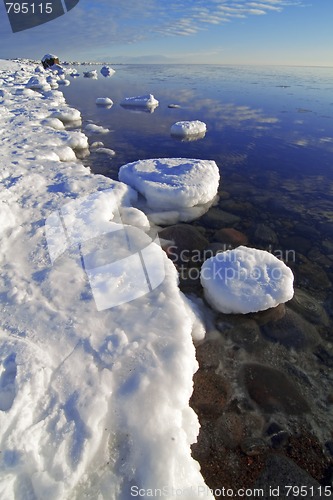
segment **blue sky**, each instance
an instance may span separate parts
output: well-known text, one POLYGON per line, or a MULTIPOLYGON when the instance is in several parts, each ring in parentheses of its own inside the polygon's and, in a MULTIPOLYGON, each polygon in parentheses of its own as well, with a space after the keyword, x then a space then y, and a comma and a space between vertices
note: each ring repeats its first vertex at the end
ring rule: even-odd
POLYGON ((333 0, 140 0, 80 0, 79 4, 68 13, 46 24, 18 33, 12 33, 3 2, 0 3, 0 58, 26 57, 39 59, 46 53, 56 53, 61 60, 87 60, 117 62, 155 62, 241 64, 333 65, 333 0))

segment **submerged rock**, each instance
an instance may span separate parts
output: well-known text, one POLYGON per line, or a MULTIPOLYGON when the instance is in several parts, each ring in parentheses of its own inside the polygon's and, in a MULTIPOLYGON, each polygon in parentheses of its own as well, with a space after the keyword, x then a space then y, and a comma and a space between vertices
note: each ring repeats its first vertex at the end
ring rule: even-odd
POLYGON ((256 402, 261 409, 266 412, 285 412, 286 414, 295 415, 301 414, 310 410, 308 403, 300 393, 298 389, 284 373, 268 366, 251 363, 244 365, 241 371, 241 377, 251 399, 256 402))
POLYGON ((271 321, 265 324, 262 328, 265 337, 275 342, 281 343, 283 345, 288 348, 303 349, 316 344, 321 340, 315 327, 309 323, 293 310, 286 308, 286 312, 282 318, 276 321, 271 321))
MULTIPOLYGON (((280 455, 273 454, 268 457, 264 468, 254 485, 256 489, 263 490, 265 494, 264 498, 275 498, 278 500, 286 500, 286 486, 288 486, 295 489, 295 493, 302 491, 309 492, 311 495, 306 497, 314 500, 318 500, 323 497, 319 494, 321 487, 324 492, 324 487, 304 470, 297 466, 292 460, 280 455), (277 495, 271 496, 272 491, 278 494, 277 495)), ((299 498, 299 494, 295 495, 291 492, 289 495, 290 498, 299 498)))
POLYGON ((276 234, 274 230, 270 227, 264 224, 259 224, 256 229, 255 232, 254 236, 257 241, 263 244, 274 244, 278 243, 278 239, 276 234))
POLYGON ((205 225, 213 229, 219 229, 224 226, 232 226, 237 223, 241 220, 239 216, 224 211, 217 208, 212 208, 201 218, 201 222, 205 225))
POLYGON ((315 324, 320 324, 328 326, 329 322, 328 316, 325 310, 313 296, 302 290, 296 288, 293 299, 289 303, 289 305, 292 309, 301 314, 301 316, 315 324))
POLYGON ((162 247, 167 253, 170 259, 177 265, 184 265, 188 266, 190 262, 197 263, 201 261, 203 251, 208 244, 208 240, 195 227, 185 224, 177 224, 163 229, 158 233, 161 240, 162 247))
POLYGON ((247 245, 248 241, 248 239, 246 235, 239 231, 233 228, 222 228, 214 233, 214 240, 221 243, 224 243, 233 247, 235 247, 243 245, 247 245))

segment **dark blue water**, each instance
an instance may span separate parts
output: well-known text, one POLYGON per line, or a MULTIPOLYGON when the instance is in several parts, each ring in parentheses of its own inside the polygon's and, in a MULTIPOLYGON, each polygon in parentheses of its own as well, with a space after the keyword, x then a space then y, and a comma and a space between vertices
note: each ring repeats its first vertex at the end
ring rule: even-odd
MULTIPOLYGON (((68 102, 82 111, 85 119, 109 128, 113 131, 102 138, 105 145, 115 150, 117 155, 113 161, 113 168, 140 158, 163 157, 193 157, 214 159, 224 172, 234 171, 235 164, 251 173, 256 172, 266 175, 274 171, 285 177, 306 173, 310 175, 323 174, 332 178, 330 160, 333 149, 333 68, 294 68, 175 65, 129 65, 125 66, 114 66, 116 73, 110 78, 105 78, 99 73, 98 81, 81 77, 72 82, 71 86, 63 89, 68 102), (190 143, 178 141, 170 137, 170 126, 178 120, 197 120, 206 122, 208 131, 204 139, 190 143), (161 102, 153 113, 135 112, 122 108, 118 103, 125 97, 141 95, 151 93, 161 102), (96 97, 110 97, 115 104, 110 110, 95 106, 96 97), (169 109, 168 104, 180 104, 180 109, 169 109)), ((94 135, 93 140, 102 139, 94 135)))
MULTIPOLYGON (((89 136, 90 143, 100 141, 117 153, 114 157, 92 152, 85 162, 95 172, 116 178, 119 166, 140 159, 159 157, 179 157, 213 159, 218 164, 221 174, 220 188, 222 195, 219 207, 241 217, 235 227, 247 234, 255 246, 266 239, 255 237, 259 224, 269 225, 276 235, 271 240, 279 250, 291 249, 310 261, 306 269, 312 269, 311 275, 299 279, 300 284, 304 283, 317 290, 323 301, 330 297, 328 288, 320 285, 333 279, 333 68, 262 67, 198 65, 115 65, 116 74, 107 78, 102 76, 98 66, 98 80, 81 77, 72 80, 71 85, 62 89, 68 103, 81 111, 83 118, 83 130, 88 121, 106 127, 111 131, 104 135, 94 134, 89 136), (201 120, 207 124, 207 132, 204 138, 194 141, 181 141, 170 136, 171 125, 180 120, 201 120), (152 112, 125 109, 119 104, 123 98, 152 93, 159 101, 159 106, 152 112), (97 106, 95 102, 97 97, 110 97, 115 104, 109 109, 97 106), (169 104, 176 104, 181 107, 169 108, 169 104), (310 266, 321 265, 320 270, 310 266)), ((81 66, 77 69, 82 75, 85 68, 81 66)))

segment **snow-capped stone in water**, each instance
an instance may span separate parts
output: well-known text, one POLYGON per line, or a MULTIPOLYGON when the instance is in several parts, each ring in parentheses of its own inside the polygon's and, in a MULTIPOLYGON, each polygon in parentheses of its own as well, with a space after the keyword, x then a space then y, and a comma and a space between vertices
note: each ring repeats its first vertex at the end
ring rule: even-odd
POLYGON ((99 126, 95 124, 91 123, 90 123, 86 125, 85 130, 88 133, 92 133, 105 134, 109 132, 110 130, 102 126, 99 126))
POLYGON ((99 147, 95 149, 95 152, 98 153, 105 154, 111 157, 115 156, 116 154, 116 152, 109 148, 99 147))
POLYGON ((200 135, 202 138, 206 131, 206 123, 196 120, 194 121, 181 121, 177 122, 171 126, 171 135, 175 136, 182 137, 190 135, 200 135))
POLYGON ((102 106, 106 106, 111 107, 113 105, 113 101, 110 98, 106 97, 100 97, 96 99, 96 104, 102 106))
POLYGON ((147 95, 132 97, 128 97, 122 100, 120 104, 123 106, 146 107, 156 107, 159 105, 159 101, 151 94, 147 95))
POLYGON ((245 314, 264 310, 274 307, 291 299, 294 293, 293 285, 294 277, 290 268, 272 254, 266 251, 241 246, 235 249, 220 253, 206 261, 201 268, 201 283, 204 289, 205 298, 213 308, 224 313, 238 313, 245 314))
POLYGON ((119 180, 127 184, 132 187, 145 197, 147 201, 147 205, 151 208, 163 210, 172 210, 206 204, 215 197, 217 192, 220 177, 218 168, 215 162, 211 160, 207 160, 176 158, 162 158, 160 159, 153 159, 141 160, 122 166, 119 171, 119 180))
POLYGON ((106 77, 111 76, 115 73, 115 70, 108 66, 103 66, 100 71, 102 75, 106 77))
MULTIPOLYGON (((70 85, 70 81, 67 79, 60 79, 57 81, 58 85, 68 86, 70 85)), ((53 86, 52 86, 52 88, 57 88, 53 86)))

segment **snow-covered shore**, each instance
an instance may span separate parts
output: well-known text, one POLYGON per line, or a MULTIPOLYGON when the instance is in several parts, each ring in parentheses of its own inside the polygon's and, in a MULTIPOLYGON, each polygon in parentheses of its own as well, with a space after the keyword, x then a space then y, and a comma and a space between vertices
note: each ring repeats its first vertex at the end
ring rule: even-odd
POLYGON ((199 430, 198 418, 188 404, 192 389, 192 378, 197 368, 192 336, 204 336, 204 329, 191 303, 178 291, 176 270, 162 250, 154 243, 154 253, 162 263, 164 280, 133 300, 97 309, 91 277, 81 253, 86 249, 96 266, 110 258, 113 262, 127 258, 127 275, 137 277, 137 263, 125 256, 122 243, 111 238, 116 225, 131 224, 139 250, 151 244, 148 221, 143 213, 131 206, 137 195, 130 187, 99 175, 93 175, 76 157, 74 152, 87 146, 87 138, 78 130, 66 130, 61 123, 71 116, 77 121, 77 112, 69 110, 59 90, 35 91, 24 86, 34 74, 35 65, 0 60, 0 248, 1 271, 0 369, 0 497, 5 500, 47 499, 129 499, 140 491, 149 497, 152 490, 162 490, 164 498, 214 498, 205 486, 198 464, 191 457, 190 444, 195 441, 199 430), (62 237, 57 224, 66 218, 72 233, 66 236, 77 244, 69 248, 53 240, 62 237))

